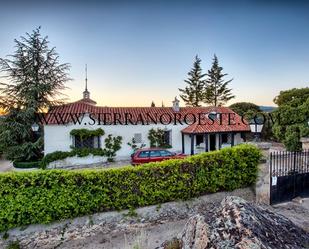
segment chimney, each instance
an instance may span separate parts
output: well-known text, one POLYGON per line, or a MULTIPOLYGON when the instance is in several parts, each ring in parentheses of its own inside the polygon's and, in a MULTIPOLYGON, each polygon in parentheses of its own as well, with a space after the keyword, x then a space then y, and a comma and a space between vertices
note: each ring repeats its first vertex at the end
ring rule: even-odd
POLYGON ((176 96, 175 98, 172 103, 173 103, 173 109, 175 112, 179 112, 180 108, 179 105, 179 101, 176 96))

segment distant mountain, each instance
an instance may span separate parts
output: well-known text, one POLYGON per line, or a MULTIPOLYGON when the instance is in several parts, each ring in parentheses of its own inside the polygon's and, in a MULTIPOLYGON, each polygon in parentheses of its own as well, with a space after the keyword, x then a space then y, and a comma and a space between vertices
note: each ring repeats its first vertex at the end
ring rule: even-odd
POLYGON ((271 106, 259 106, 260 110, 264 112, 270 112, 274 111, 277 107, 271 106))

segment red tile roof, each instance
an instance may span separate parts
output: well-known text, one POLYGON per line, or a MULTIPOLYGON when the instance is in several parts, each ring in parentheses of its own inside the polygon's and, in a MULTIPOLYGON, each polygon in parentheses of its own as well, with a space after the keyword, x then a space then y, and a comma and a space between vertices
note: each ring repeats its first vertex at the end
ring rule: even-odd
POLYGON ((223 114, 221 119, 212 120, 208 118, 202 119, 199 123, 197 122, 188 126, 182 130, 183 133, 192 134, 214 133, 219 132, 250 132, 250 126, 245 123, 241 119, 241 117, 235 113, 234 112, 235 116, 230 116, 230 122, 229 119, 228 114, 223 114))
POLYGON ((89 98, 87 99, 88 98, 84 98, 77 101, 78 102, 87 103, 92 105, 96 105, 97 103, 93 100, 89 98))
POLYGON ((68 123, 73 121, 72 114, 76 115, 77 114, 89 113, 94 117, 98 119, 100 114, 102 119, 102 114, 107 113, 106 120, 108 122, 115 122, 117 118, 120 122, 124 123, 127 116, 130 116, 130 120, 133 122, 138 122, 142 119, 147 120, 151 123, 151 118, 157 120, 157 123, 163 122, 165 124, 174 124, 175 120, 182 122, 184 125, 188 124, 188 126, 181 131, 185 133, 196 133, 228 131, 250 131, 249 126, 242 123, 241 121, 241 117, 235 113, 230 109, 226 107, 181 107, 179 112, 175 112, 172 107, 105 107, 92 105, 82 101, 75 102, 55 107, 49 111, 45 120, 46 120, 48 124, 59 124, 59 118, 61 115, 61 122, 68 123), (222 124, 217 119, 213 124, 206 114, 211 112, 222 113, 222 124), (235 116, 230 125, 228 123, 228 113, 230 113, 231 117, 235 116), (198 120, 200 120, 200 125, 198 122, 194 123, 194 117, 198 120), (170 117, 172 117, 172 121, 170 123, 170 117))

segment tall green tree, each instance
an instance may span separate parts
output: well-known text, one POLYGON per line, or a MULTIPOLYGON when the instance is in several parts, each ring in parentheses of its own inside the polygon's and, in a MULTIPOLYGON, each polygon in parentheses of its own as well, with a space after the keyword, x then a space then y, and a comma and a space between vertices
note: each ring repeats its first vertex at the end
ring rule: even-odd
POLYGON ((280 94, 274 98, 273 102, 279 106, 279 107, 287 105, 292 106, 298 106, 306 102, 309 97, 309 87, 305 87, 307 88, 294 88, 289 90, 281 91, 280 90, 280 94))
POLYGON ((205 95, 204 102, 210 105, 216 106, 220 106, 224 104, 235 97, 232 93, 232 89, 228 88, 228 84, 234 79, 231 79, 226 81, 225 82, 224 77, 228 75, 222 72, 223 68, 219 66, 219 64, 218 59, 216 55, 214 55, 212 66, 210 70, 208 70, 206 82, 205 87, 205 95))
POLYGON ((284 143, 287 149, 291 151, 296 151, 301 150, 301 146, 300 137, 309 137, 309 127, 308 123, 309 119, 309 87, 297 89, 295 88, 285 91, 281 91, 279 95, 274 99, 274 103, 278 104, 278 108, 274 111, 274 116, 276 117, 276 121, 273 126, 273 131, 277 139, 284 143))
POLYGON ((4 109, 6 116, 1 120, 0 129, 0 145, 6 157, 11 160, 28 161, 38 159, 41 155, 43 140, 34 134, 31 128, 32 124, 36 122, 35 113, 47 111, 49 108, 62 102, 61 98, 61 91, 65 89, 65 82, 70 80, 68 74, 69 64, 59 64, 59 57, 54 48, 49 48, 49 43, 46 37, 41 36, 40 27, 21 37, 20 40, 15 39, 15 53, 0 59, 0 72, 4 81, 0 83, 0 109, 4 109))
POLYGON ((201 61, 201 60, 197 55, 193 64, 193 68, 189 71, 188 75, 189 77, 184 81, 188 85, 183 89, 178 88, 181 93, 180 96, 183 100, 187 106, 194 106, 198 107, 200 106, 204 99, 204 90, 205 82, 204 78, 206 74, 202 74, 201 61))

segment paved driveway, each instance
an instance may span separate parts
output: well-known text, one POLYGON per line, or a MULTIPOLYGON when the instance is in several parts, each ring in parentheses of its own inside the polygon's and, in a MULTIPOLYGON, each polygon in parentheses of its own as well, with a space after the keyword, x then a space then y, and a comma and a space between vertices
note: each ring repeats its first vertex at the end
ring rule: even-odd
POLYGON ((308 232, 309 232, 309 198, 305 198, 300 202, 293 202, 295 201, 279 204, 272 206, 275 212, 284 216, 285 216, 291 220, 292 222, 301 227, 308 232))
POLYGON ((0 172, 5 172, 14 170, 13 166, 11 161, 6 160, 2 159, 0 159, 0 172))
MULTIPOLYGON (((66 169, 74 169, 93 168, 114 168, 126 166, 132 165, 130 164, 130 160, 120 160, 122 161, 110 162, 112 163, 97 164, 81 166, 75 166, 69 167, 66 169)), ((19 171, 36 170, 34 169, 18 169, 14 168, 11 161, 0 159, 0 172, 14 171, 15 170, 19 171)))

